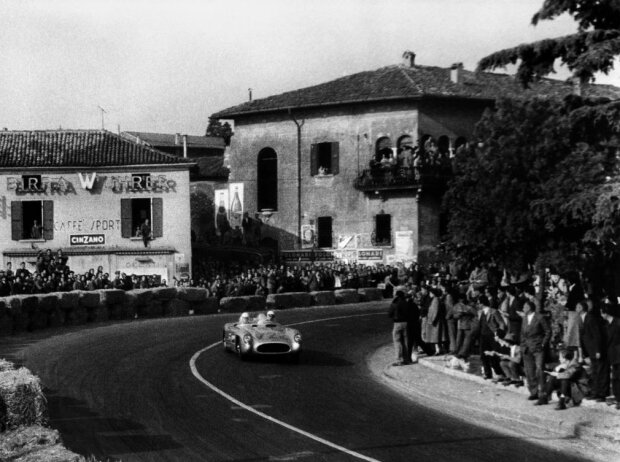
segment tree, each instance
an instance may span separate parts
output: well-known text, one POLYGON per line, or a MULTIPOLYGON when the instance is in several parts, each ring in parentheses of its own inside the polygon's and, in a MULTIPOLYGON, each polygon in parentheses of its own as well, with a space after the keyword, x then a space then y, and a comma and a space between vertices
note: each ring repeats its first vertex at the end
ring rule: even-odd
POLYGON ((579 26, 575 34, 551 39, 547 39, 498 51, 481 59, 478 65, 478 70, 490 70, 518 63, 517 76, 524 86, 542 77, 554 72, 554 63, 558 59, 582 82, 593 81, 595 73, 600 72, 607 74, 613 67, 615 57, 620 54, 620 0, 545 0, 542 7, 532 18, 532 24, 536 25, 540 20, 552 20, 565 13, 571 15, 579 26))
MULTIPOLYGON (((596 233, 598 227, 595 218, 600 191, 617 168, 618 138, 618 103, 585 100, 579 97, 571 96, 562 101, 538 98, 527 100, 499 100, 496 109, 485 112, 475 131, 476 144, 457 153, 454 162, 454 176, 444 197, 444 207, 448 217, 448 247, 467 258, 494 259, 507 269, 520 270, 527 264, 538 264, 539 269, 552 264, 560 269, 573 269, 589 256, 599 252, 608 237, 596 233)), ((609 221, 617 220, 620 215, 609 215, 609 221)))
POLYGON ((230 146, 230 141, 233 134, 232 128, 228 122, 223 123, 218 119, 210 117, 208 120, 208 125, 206 131, 206 136, 212 136, 221 137, 224 139, 226 146, 230 146))

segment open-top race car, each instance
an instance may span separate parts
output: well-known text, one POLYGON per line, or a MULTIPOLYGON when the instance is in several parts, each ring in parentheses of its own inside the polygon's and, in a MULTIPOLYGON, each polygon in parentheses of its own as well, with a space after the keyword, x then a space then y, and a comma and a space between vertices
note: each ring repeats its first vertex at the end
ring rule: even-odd
POLYGON ((287 356, 292 362, 298 362, 301 352, 301 335, 298 330, 284 326, 274 321, 265 319, 257 320, 249 317, 243 318, 238 322, 224 324, 223 332, 223 346, 226 351, 234 351, 243 361, 251 356, 287 356))

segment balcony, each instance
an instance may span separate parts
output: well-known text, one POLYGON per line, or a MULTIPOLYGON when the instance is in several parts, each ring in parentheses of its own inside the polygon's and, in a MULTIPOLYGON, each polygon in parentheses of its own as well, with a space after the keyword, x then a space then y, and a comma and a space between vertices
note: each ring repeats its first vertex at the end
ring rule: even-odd
POLYGON ((448 180, 451 176, 451 171, 449 167, 441 166, 405 167, 391 166, 386 168, 379 165, 379 167, 363 170, 356 180, 354 185, 356 189, 366 192, 376 192, 418 190, 422 189, 426 190, 430 189, 440 191, 444 191, 448 180))

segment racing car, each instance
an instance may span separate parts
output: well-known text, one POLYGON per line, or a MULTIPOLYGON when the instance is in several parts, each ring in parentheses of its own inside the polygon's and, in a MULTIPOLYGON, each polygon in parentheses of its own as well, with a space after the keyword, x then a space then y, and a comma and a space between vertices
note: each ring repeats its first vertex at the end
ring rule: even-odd
POLYGON ((257 321, 252 319, 247 322, 240 321, 224 325, 222 342, 225 351, 234 351, 242 361, 252 356, 259 357, 275 357, 282 356, 287 357, 293 362, 298 362, 302 348, 302 337, 298 330, 284 326, 274 321, 257 321))

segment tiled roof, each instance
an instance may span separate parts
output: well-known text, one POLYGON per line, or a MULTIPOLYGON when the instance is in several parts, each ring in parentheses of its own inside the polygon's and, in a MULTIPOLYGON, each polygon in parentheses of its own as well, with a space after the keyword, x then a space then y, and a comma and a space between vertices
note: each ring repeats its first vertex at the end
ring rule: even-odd
MULTIPOLYGON (((461 69, 461 79, 458 84, 451 81, 449 68, 416 65, 411 67, 395 65, 371 71, 357 73, 314 86, 251 101, 219 111, 211 116, 215 118, 232 118, 258 112, 280 111, 289 108, 314 107, 338 104, 400 99, 417 99, 425 97, 442 97, 493 100, 501 96, 515 97, 533 95, 560 97, 570 94, 574 87, 568 82, 550 79, 544 79, 532 85, 530 89, 524 90, 513 76, 493 73, 477 73, 461 69)), ((582 90, 583 96, 597 96, 620 99, 620 88, 609 85, 585 85, 582 90)))
MULTIPOLYGON (((178 134, 178 144, 176 141, 177 135, 173 134, 169 134, 145 132, 128 131, 122 133, 130 136, 135 142, 136 137, 142 141, 154 147, 163 146, 169 147, 183 145, 183 135, 178 134)), ((190 147, 204 148, 225 149, 225 143, 223 138, 212 136, 205 136, 185 135, 187 138, 187 146, 190 147)))
POLYGON ((150 147, 132 142, 108 131, 98 130, 46 130, 44 131, 0 131, 0 168, 29 167, 92 167, 171 164, 192 164, 188 160, 164 153, 150 147))

